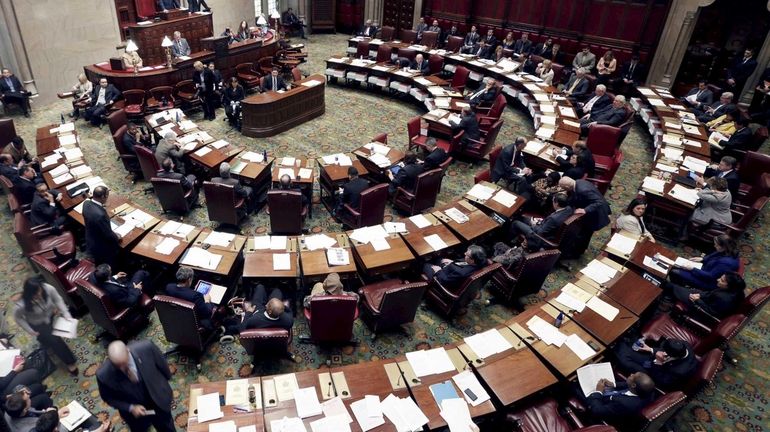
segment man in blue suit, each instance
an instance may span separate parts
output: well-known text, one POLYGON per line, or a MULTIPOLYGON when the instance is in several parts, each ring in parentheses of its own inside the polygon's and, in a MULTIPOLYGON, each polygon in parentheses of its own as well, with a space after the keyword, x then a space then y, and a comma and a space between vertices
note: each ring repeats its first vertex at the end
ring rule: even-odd
POLYGON ((516 240, 519 236, 523 236, 527 242, 527 249, 535 251, 539 250, 542 246, 542 239, 553 241, 561 226, 574 212, 573 208, 569 206, 569 200, 566 194, 558 193, 553 196, 552 200, 552 204, 554 211, 544 219, 539 219, 527 218, 520 220, 513 221, 510 230, 510 237, 516 240))
POLYGON ((654 400, 655 383, 648 375, 642 372, 637 372, 629 376, 625 382, 620 382, 615 385, 604 378, 597 383, 596 390, 586 397, 588 411, 597 421, 604 420, 616 424, 627 422, 631 418, 637 417, 644 407, 654 400))
POLYGON ((586 249, 594 232, 596 232, 610 223, 609 217, 611 210, 609 205, 602 194, 593 183, 587 180, 577 180, 567 177, 562 177, 559 182, 559 186, 570 193, 569 205, 575 209, 574 214, 584 214, 583 220, 581 228, 571 252, 578 256, 582 254, 586 249))
POLYGON ((445 288, 451 290, 457 289, 469 276, 486 265, 487 261, 487 257, 484 249, 477 245, 470 245, 465 253, 464 260, 455 262, 448 259, 443 259, 436 263, 426 263, 423 268, 423 273, 429 280, 435 277, 440 284, 445 288))
POLYGON ((589 88, 589 84, 588 80, 585 76, 587 72, 582 68, 575 71, 570 77, 567 83, 563 88, 563 93, 574 102, 577 100, 582 100, 587 96, 589 88))

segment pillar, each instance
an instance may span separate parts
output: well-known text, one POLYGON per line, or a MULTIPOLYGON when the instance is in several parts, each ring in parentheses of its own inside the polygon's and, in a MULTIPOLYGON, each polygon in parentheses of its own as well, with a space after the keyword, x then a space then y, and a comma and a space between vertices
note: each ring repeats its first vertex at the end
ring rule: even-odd
MULTIPOLYGON (((740 102, 750 103, 753 97, 757 82, 759 81, 764 71, 770 64, 770 32, 766 37, 766 38, 759 52, 755 55, 758 65, 753 74, 749 78, 744 89, 743 90, 744 92, 740 102)), ((770 1, 768 1, 767 7, 770 12, 770 1)))
POLYGON ((0 61, 2 61, 3 67, 9 68, 22 82, 26 90, 37 96, 37 90, 24 43, 21 37, 22 33, 19 27, 14 6, 12 0, 0 0, 0 31, 0 61))
POLYGON ((418 22, 419 22, 419 18, 422 16, 423 4, 423 0, 415 0, 414 3, 413 19, 413 23, 412 28, 415 28, 418 22))
MULTIPOLYGON (((384 10, 384 0, 365 0, 364 11, 364 20, 371 19, 378 27, 382 26, 382 22, 384 10)), ((364 25, 361 22, 360 25, 364 25)))

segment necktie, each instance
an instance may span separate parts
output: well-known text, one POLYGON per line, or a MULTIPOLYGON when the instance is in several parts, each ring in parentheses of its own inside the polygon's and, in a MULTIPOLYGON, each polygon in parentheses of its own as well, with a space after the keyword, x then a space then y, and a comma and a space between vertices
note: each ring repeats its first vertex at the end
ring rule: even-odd
POLYGON ((702 90, 699 90, 696 94, 696 100, 702 92, 702 90))
POLYGON ((14 88, 12 80, 10 78, 6 78, 6 82, 11 92, 15 92, 15 88, 14 88))
POLYGON ((130 381, 135 384, 139 381, 137 376, 135 372, 129 367, 127 367, 125 371, 124 371, 130 381))
POLYGON ((277 84, 276 79, 277 78, 273 77, 272 82, 272 89, 275 91, 277 91, 277 84))
POLYGON ((571 87, 569 88, 569 92, 572 93, 578 84, 581 80, 582 79, 576 78, 573 83, 571 87))
POLYGON ((632 62, 631 66, 629 70, 629 75, 632 75, 636 64, 632 62))

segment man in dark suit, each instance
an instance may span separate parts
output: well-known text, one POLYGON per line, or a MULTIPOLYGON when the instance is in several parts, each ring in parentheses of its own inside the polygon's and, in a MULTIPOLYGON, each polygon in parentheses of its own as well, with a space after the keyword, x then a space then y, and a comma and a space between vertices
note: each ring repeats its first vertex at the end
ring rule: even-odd
POLYGON ((547 58, 546 56, 552 49, 553 45, 553 41, 550 37, 544 42, 539 44, 532 50, 532 54, 545 58, 547 58))
POLYGON ((2 69, 2 78, 0 78, 0 100, 5 104, 15 103, 20 105, 25 117, 30 117, 29 110, 30 110, 29 101, 30 93, 26 91, 19 79, 8 69, 2 69))
POLYGON ((425 148, 427 155, 423 162, 423 170, 428 171, 437 168, 447 160, 448 156, 446 152, 441 148, 437 147, 436 139, 431 137, 425 141, 425 148))
POLYGON ((198 94, 202 101, 202 108, 204 112, 204 120, 214 120, 216 116, 215 112, 216 106, 219 102, 216 93, 216 84, 214 75, 201 61, 195 61, 194 66, 193 81, 197 90, 198 94))
POLYGON ((220 176, 218 177, 213 177, 210 182, 215 183, 233 186, 236 196, 244 198, 246 202, 246 209, 247 213, 252 213, 256 206, 256 198, 252 187, 242 185, 238 179, 232 178, 230 170, 232 169, 229 163, 224 162, 219 166, 220 176))
POLYGON ((191 267, 180 266, 175 274, 176 282, 167 284, 165 290, 167 295, 181 299, 193 303, 195 313, 202 327, 208 330, 214 329, 214 314, 217 306, 211 303, 211 298, 209 294, 202 294, 196 290, 192 285, 194 277, 194 271, 191 267))
MULTIPOLYGON (((634 418, 638 416, 642 409, 654 399, 655 383, 648 375, 642 372, 638 372, 629 376, 625 382, 619 382, 614 387, 612 383, 604 378, 597 383, 596 391, 586 397, 588 412, 596 421, 605 420, 615 424, 627 422, 629 418, 634 418)), ((582 390, 578 394, 582 398, 582 390)))
POLYGON ((472 107, 482 104, 486 106, 491 105, 494 101, 499 93, 499 89, 497 85, 497 81, 493 78, 489 78, 486 83, 486 85, 474 93, 469 96, 468 101, 472 107))
POLYGON ((493 183, 503 182, 506 186, 513 178, 523 175, 525 176, 530 174, 531 170, 526 168, 523 154, 523 150, 526 145, 526 140, 522 137, 518 137, 515 142, 504 147, 495 162, 490 178, 493 183))
POLYGON ((559 64, 563 64, 562 59, 563 61, 563 55, 560 49, 560 44, 554 44, 549 51, 542 55, 543 59, 548 59, 552 61, 552 63, 559 64))
POLYGON ((84 201, 82 211, 85 227, 86 247, 87 251, 97 265, 104 263, 113 265, 117 256, 121 240, 120 236, 112 231, 110 218, 105 207, 109 197, 109 189, 105 186, 98 186, 93 190, 91 199, 84 201))
POLYGON ((473 48, 470 53, 476 56, 481 59, 492 59, 493 55, 494 55, 494 51, 491 46, 486 44, 485 40, 480 40, 477 44, 473 46, 473 48))
POLYGON ((282 24, 288 26, 290 30, 297 31, 299 32, 302 39, 306 39, 304 28, 304 24, 297 16, 294 12, 292 8, 288 8, 286 12, 283 15, 282 20, 282 24))
POLYGON ((423 54, 418 54, 415 56, 415 60, 410 63, 410 69, 419 71, 423 75, 430 75, 429 63, 424 60, 423 54))
POLYGON ((416 154, 410 151, 406 153, 403 161, 404 166, 399 169, 395 175, 393 174, 391 170, 387 170, 387 175, 391 178, 391 183, 389 186, 389 192, 391 195, 395 194, 396 190, 400 187, 410 192, 414 189, 416 182, 418 176, 424 171, 424 167, 418 163, 418 159, 416 154))
POLYGON ((470 31, 465 37, 463 42, 463 46, 461 52, 465 53, 469 53, 473 52, 474 48, 478 43, 481 38, 477 31, 476 26, 472 26, 470 31))
POLYGON ((131 308, 137 306, 144 292, 151 296, 153 292, 150 288, 149 284, 150 280, 150 273, 144 270, 137 270, 130 278, 126 272, 118 272, 113 277, 111 267, 107 264, 100 264, 88 278, 89 282, 104 291, 113 303, 122 308, 131 308))
POLYGON ((91 97, 91 106, 86 109, 84 116, 85 120, 90 121, 93 126, 101 127, 102 121, 102 116, 106 114, 107 110, 121 95, 120 91, 113 85, 108 83, 107 78, 101 78, 99 82, 99 86, 94 87, 91 97))
POLYGON ((731 156, 723 156, 718 164, 712 164, 706 169, 703 176, 696 177, 697 186, 703 188, 706 184, 706 180, 712 177, 717 177, 724 178, 727 182, 729 191, 730 191, 733 202, 735 201, 738 196, 741 181, 737 169, 737 159, 731 156))
POLYGON ((366 37, 373 38, 376 36, 378 29, 374 24, 373 26, 372 20, 368 19, 360 30, 359 35, 366 37))
POLYGON ((582 136, 587 135, 590 127, 596 124, 613 126, 618 127, 623 123, 628 114, 625 108, 625 97, 622 95, 617 95, 610 106, 603 110, 602 111, 590 114, 587 119, 581 119, 581 132, 582 136))
POLYGON ((592 154, 591 150, 587 147, 586 142, 582 140, 578 140, 573 143, 572 149, 572 153, 580 156, 582 160, 582 166, 586 174, 590 177, 595 177, 595 161, 592 154))
POLYGON ((460 121, 452 126, 453 135, 456 135, 459 130, 463 130, 464 133, 460 141, 462 151, 471 140, 479 140, 480 136, 480 130, 478 121, 474 112, 471 107, 464 107, 461 113, 460 121))
POLYGON ((576 109, 578 116, 587 120, 590 116, 600 112, 607 108, 611 103, 610 97, 606 93, 606 86, 603 84, 598 84, 595 89, 593 96, 584 103, 578 103, 576 109))
POLYGON ((735 112, 736 106, 733 102, 734 93, 728 92, 723 92, 719 100, 709 105, 701 105, 693 109, 693 112, 696 116, 698 121, 705 123, 709 122, 723 115, 728 112, 735 112))
POLYGON ((576 254, 581 255, 587 247, 594 232, 599 230, 610 223, 609 216, 611 212, 610 206, 601 193, 594 184, 587 180, 576 180, 566 177, 562 177, 559 182, 559 186, 570 193, 570 198, 569 205, 575 209, 575 214, 584 214, 581 230, 574 245, 576 254))
POLYGON ((65 215, 60 212, 57 204, 63 197, 61 193, 55 189, 49 190, 45 182, 41 182, 36 185, 36 193, 33 198, 31 207, 30 218, 33 225, 47 225, 52 227, 55 232, 60 232, 62 226, 66 223, 67 219, 65 215))
POLYGON ((36 174, 30 165, 23 165, 19 170, 19 175, 16 182, 14 184, 14 189, 20 205, 24 205, 32 203, 36 193, 36 181, 35 183, 36 174))
POLYGON ((161 165, 163 169, 156 175, 160 178, 163 178, 175 180, 179 180, 181 184, 182 188, 186 195, 186 199, 189 206, 195 206, 198 201, 199 190, 196 186, 196 177, 192 174, 186 175, 176 172, 173 170, 175 166, 171 158, 166 158, 161 165))
POLYGON ((283 174, 279 179, 278 189, 296 191, 301 193, 301 203, 303 208, 309 205, 309 200, 305 192, 299 187, 295 187, 292 181, 292 178, 287 174, 283 174))
POLYGON ((352 208, 358 210, 360 207, 360 199, 361 193, 369 187, 369 182, 366 180, 359 177, 359 171, 353 166, 348 167, 348 181, 342 188, 337 205, 335 210, 335 214, 339 214, 343 211, 346 204, 352 208))
POLYGON ((509 233, 511 239, 518 239, 521 235, 527 242, 527 250, 538 251, 542 246, 542 238, 550 241, 554 240, 557 233, 562 225, 574 212, 573 208, 568 205, 569 200, 566 194, 558 193, 553 196, 552 200, 553 212, 543 219, 527 218, 523 218, 512 222, 509 233))
POLYGON ((629 96, 642 81, 645 75, 646 70, 644 64, 640 63, 640 59, 638 54, 633 54, 631 59, 621 66, 620 77, 614 83, 618 94, 623 94, 629 96))
POLYGON ((173 392, 168 382, 172 376, 165 358, 157 346, 148 340, 138 340, 130 343, 127 348, 124 342, 118 340, 111 343, 108 348, 108 356, 97 372, 96 376, 100 395, 104 402, 117 410, 132 432, 146 432, 151 425, 159 432, 175 432, 174 420, 171 414, 171 408, 173 400, 173 392))
POLYGON ((445 32, 443 38, 443 42, 442 46, 446 46, 448 42, 450 37, 455 36, 460 37, 461 35, 456 25, 452 25, 452 26, 449 31, 445 32))
POLYGON ((423 274, 430 280, 435 277, 442 286, 450 290, 456 289, 472 274, 476 271, 484 267, 487 263, 487 256, 483 248, 477 245, 469 246, 464 255, 464 260, 455 262, 449 259, 442 259, 434 263, 426 263, 423 268, 423 274))
POLYGON ((713 92, 707 87, 708 83, 705 79, 700 79, 696 87, 690 90, 681 100, 683 102, 687 105, 694 108, 705 109, 705 107, 711 105, 713 101, 713 92))
POLYGON ((736 121, 737 129, 728 139, 719 141, 718 144, 711 144, 712 156, 712 160, 716 160, 724 153, 731 150, 746 150, 753 137, 753 133, 749 127, 750 119, 741 115, 736 121))
POLYGON ((247 329, 278 328, 289 330, 293 327, 293 315, 283 301, 283 296, 281 292, 278 288, 273 288, 268 296, 265 286, 259 283, 255 288, 252 298, 243 302, 243 311, 240 315, 226 319, 224 322, 224 334, 220 339, 220 343, 229 343, 234 340, 234 336, 247 329))
POLYGON ((523 55, 529 54, 532 48, 532 42, 528 38, 528 33, 523 33, 520 39, 516 41, 513 49, 514 53, 518 54, 523 55))
POLYGON ((441 41, 442 30, 439 24, 438 20, 433 20, 432 24, 428 29, 428 31, 437 33, 437 40, 441 41))
MULTIPOLYGON (((129 122, 126 132, 123 136, 122 143, 126 151, 131 154, 136 154, 134 147, 137 145, 141 145, 152 149, 152 145, 151 138, 147 135, 143 133, 142 129, 137 125, 129 122)), ((138 162, 136 162, 136 163, 138 167, 138 162)))
POLYGON ((698 366, 698 361, 690 344, 683 340, 673 339, 664 339, 658 348, 651 348, 643 340, 635 351, 629 343, 621 343, 617 344, 614 352, 619 368, 627 374, 638 372, 643 372, 650 376, 658 388, 667 391, 677 391, 694 374, 698 366))
POLYGON ((749 48, 745 49, 742 57, 736 57, 728 69, 725 84, 725 90, 734 92, 739 98, 748 79, 757 67, 757 62, 754 58, 754 54, 753 49, 749 48))
POLYGON ((423 39, 422 38, 422 33, 427 30, 429 26, 428 25, 425 21, 425 19, 421 17, 419 20, 418 24, 416 25, 414 30, 417 34, 417 40, 423 39))
POLYGON ((582 100, 588 95, 589 83, 585 77, 586 73, 585 69, 581 68, 575 71, 570 77, 567 83, 563 88, 563 93, 573 101, 582 100))
POLYGON ((4 176, 13 183, 16 183, 20 174, 20 170, 19 167, 24 165, 24 163, 14 164, 13 158, 7 154, 0 154, 0 175, 4 176))
POLYGON ((494 52, 495 49, 498 43, 497 39, 494 35, 494 31, 493 29, 489 29, 486 36, 484 38, 485 45, 494 52))
POLYGON ((265 77, 263 84, 263 91, 271 91, 286 90, 287 88, 286 84, 283 79, 279 74, 278 68, 273 68, 271 75, 265 77))

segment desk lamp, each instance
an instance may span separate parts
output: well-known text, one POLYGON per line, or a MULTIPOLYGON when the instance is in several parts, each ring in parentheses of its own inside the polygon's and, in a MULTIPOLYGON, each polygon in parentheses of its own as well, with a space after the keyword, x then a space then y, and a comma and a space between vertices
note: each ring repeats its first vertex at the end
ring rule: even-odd
POLYGON ((172 41, 167 37, 169 36, 164 36, 161 46, 165 49, 167 61, 167 67, 169 68, 173 67, 172 66, 171 46, 173 45, 172 41))

